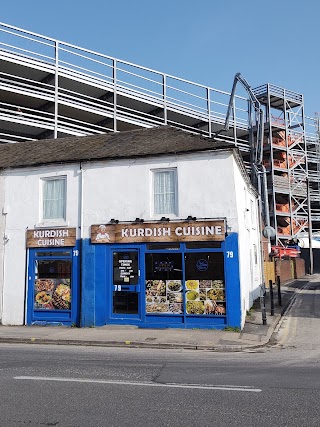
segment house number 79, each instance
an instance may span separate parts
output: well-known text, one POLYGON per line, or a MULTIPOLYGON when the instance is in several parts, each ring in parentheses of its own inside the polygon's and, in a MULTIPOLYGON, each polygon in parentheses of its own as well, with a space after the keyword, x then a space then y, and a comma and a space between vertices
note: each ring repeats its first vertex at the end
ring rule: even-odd
POLYGON ((227 258, 233 258, 234 253, 232 252, 234 251, 227 251, 227 258))

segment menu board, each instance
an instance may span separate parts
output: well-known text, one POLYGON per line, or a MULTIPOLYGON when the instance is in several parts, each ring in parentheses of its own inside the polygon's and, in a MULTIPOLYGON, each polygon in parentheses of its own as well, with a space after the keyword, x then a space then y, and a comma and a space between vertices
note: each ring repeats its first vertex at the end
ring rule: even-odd
POLYGON ((152 313, 183 314, 183 288, 181 280, 146 280, 146 313, 152 313))
POLYGON ((34 289, 34 309, 60 310, 71 310, 71 296, 70 279, 50 279, 42 278, 35 280, 34 289))
POLYGON ((132 272, 133 274, 132 264, 132 260, 130 259, 120 259, 118 260, 119 264, 119 276, 121 280, 122 278, 124 282, 128 281, 129 283, 129 279, 132 278, 133 278, 132 272))
POLYGON ((186 296, 186 313, 189 314, 212 315, 226 315, 224 280, 187 280, 185 284, 186 296))
POLYGON ((113 252, 113 272, 114 276, 113 279, 115 285, 128 284, 133 284, 133 285, 138 283, 138 255, 136 251, 131 251, 127 252, 113 252))

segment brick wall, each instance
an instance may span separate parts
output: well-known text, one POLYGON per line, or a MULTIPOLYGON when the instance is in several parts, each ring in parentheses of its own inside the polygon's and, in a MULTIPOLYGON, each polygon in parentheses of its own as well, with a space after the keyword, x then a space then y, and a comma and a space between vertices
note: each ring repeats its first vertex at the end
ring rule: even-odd
POLYGON ((304 259, 300 258, 296 258, 298 259, 295 259, 296 265, 296 278, 299 278, 305 276, 306 272, 305 266, 305 262, 304 259))
POLYGON ((293 259, 288 259, 276 260, 276 275, 279 275, 280 277, 281 282, 283 282, 302 277, 305 275, 305 262, 303 259, 299 258, 291 258, 293 259))

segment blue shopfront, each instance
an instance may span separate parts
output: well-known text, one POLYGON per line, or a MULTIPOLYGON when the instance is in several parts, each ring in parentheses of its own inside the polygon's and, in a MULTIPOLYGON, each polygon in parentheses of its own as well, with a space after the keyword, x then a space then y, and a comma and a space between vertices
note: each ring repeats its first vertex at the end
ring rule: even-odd
POLYGON ((223 328, 227 326, 240 327, 240 288, 237 233, 225 234, 225 220, 159 223, 124 223, 95 225, 91 227, 91 239, 83 242, 83 251, 81 307, 81 326, 99 326, 107 324, 135 325, 146 328, 166 328, 170 327, 191 328, 223 328))
POLYGON ((76 229, 67 228, 61 229, 53 229, 27 230, 28 266, 27 295, 26 322, 28 325, 35 324, 51 324, 66 325, 70 326, 75 325, 79 325, 79 302, 80 288, 79 284, 80 260, 80 242, 76 240, 76 229))

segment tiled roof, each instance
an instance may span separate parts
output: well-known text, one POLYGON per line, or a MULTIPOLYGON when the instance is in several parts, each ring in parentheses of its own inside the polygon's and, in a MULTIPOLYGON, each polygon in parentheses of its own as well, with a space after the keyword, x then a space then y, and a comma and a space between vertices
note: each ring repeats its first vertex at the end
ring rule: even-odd
POLYGON ((194 152, 208 150, 219 150, 223 149, 232 150, 235 146, 227 142, 217 142, 212 139, 189 133, 170 126, 163 126, 147 129, 101 134, 91 136, 73 137, 24 142, 22 143, 0 145, 0 168, 6 168, 23 167, 53 163, 59 163, 105 159, 118 159, 194 152))

